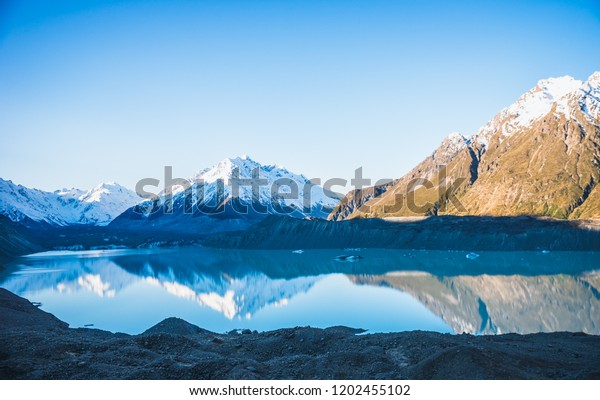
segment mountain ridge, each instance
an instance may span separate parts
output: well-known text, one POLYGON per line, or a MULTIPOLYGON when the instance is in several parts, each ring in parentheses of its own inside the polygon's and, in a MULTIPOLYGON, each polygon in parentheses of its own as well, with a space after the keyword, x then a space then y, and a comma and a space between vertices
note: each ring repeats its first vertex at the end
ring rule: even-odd
POLYGON ((595 72, 584 82, 568 76, 541 80, 514 103, 503 109, 472 135, 466 138, 459 134, 450 134, 434 152, 412 170, 385 188, 363 189, 364 193, 378 191, 378 195, 362 196, 366 201, 355 201, 356 192, 349 192, 327 219, 336 221, 351 218, 433 215, 515 216, 524 215, 548 216, 556 218, 600 218, 600 191, 597 184, 600 179, 600 72, 595 72), (462 136, 465 146, 459 144, 452 153, 449 143, 459 143, 462 136), (438 152, 447 157, 437 157, 438 152))
POLYGON ((139 196, 132 191, 114 182, 102 183, 87 191, 75 188, 69 189, 62 189, 51 192, 26 187, 0 178, 0 214, 4 215, 14 222, 29 220, 58 226, 75 225, 92 225, 105 226, 123 211, 142 200, 139 196))
MULTIPOLYGON (((15 222, 28 221, 47 223, 56 226, 79 225, 92 225, 105 226, 112 222, 123 213, 134 210, 142 216, 148 216, 147 208, 153 202, 114 182, 104 182, 88 190, 62 188, 51 192, 26 187, 0 178, 0 213, 15 222)), ((294 173, 283 167, 276 165, 263 165, 245 155, 241 157, 225 158, 212 167, 202 169, 191 177, 183 180, 196 190, 198 182, 206 182, 208 190, 204 190, 205 204, 216 203, 208 209, 218 209, 224 202, 231 202, 231 182, 235 179, 234 170, 239 171, 239 199, 249 204, 253 202, 253 194, 247 180, 251 179, 253 170, 258 169, 261 178, 266 178, 267 184, 260 187, 259 194, 259 204, 264 205, 271 202, 273 185, 277 181, 281 181, 273 203, 283 203, 283 211, 290 205, 289 214, 298 217, 309 217, 326 218, 329 212, 338 201, 334 194, 313 183, 303 175, 294 173), (222 198, 218 198, 218 189, 216 184, 219 180, 223 181, 224 190, 222 198), (309 204, 311 211, 305 211, 304 193, 310 191, 309 204), (298 194, 294 196, 291 189, 286 183, 297 189, 298 194)), ((172 189, 175 205, 182 201, 184 189, 180 184, 172 189)), ((155 196, 163 201, 166 194, 165 190, 160 190, 155 196)))
POLYGON ((316 218, 336 221, 353 218, 427 216, 434 215, 512 216, 527 215, 577 219, 600 219, 600 72, 593 72, 585 82, 568 76, 540 80, 513 103, 503 109, 472 135, 465 136, 457 132, 450 133, 433 153, 403 176, 388 183, 351 191, 338 202, 335 194, 312 182, 303 175, 294 173, 279 165, 263 165, 247 156, 226 158, 211 167, 200 170, 174 189, 172 199, 166 189, 154 194, 152 199, 144 198, 114 182, 102 183, 87 191, 73 188, 49 192, 28 188, 0 178, 0 212, 14 222, 35 221, 57 226, 78 225, 117 226, 136 225, 135 229, 147 227, 193 230, 208 226, 207 232, 243 229, 270 214, 282 214, 300 218, 316 218), (253 188, 249 181, 256 178, 262 179, 261 187, 253 188), (185 228, 191 222, 194 226, 185 228))

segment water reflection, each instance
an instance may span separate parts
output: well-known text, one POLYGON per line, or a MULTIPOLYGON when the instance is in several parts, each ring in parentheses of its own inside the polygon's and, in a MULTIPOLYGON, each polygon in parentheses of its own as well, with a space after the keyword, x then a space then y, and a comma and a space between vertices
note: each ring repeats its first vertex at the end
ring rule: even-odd
POLYGON ((21 258, 0 275, 0 285, 33 301, 40 301, 44 309, 75 326, 93 325, 102 329, 138 333, 169 316, 177 316, 208 329, 222 331, 237 328, 265 330, 298 325, 322 326, 347 325, 375 331, 428 330, 477 333, 576 331, 600 334, 600 274, 598 270, 598 253, 486 252, 473 259, 467 258, 466 252, 367 250, 308 250, 302 253, 287 251, 242 251, 199 249, 180 249, 155 251, 120 250, 21 258), (339 254, 361 254, 358 262, 340 262, 339 254))

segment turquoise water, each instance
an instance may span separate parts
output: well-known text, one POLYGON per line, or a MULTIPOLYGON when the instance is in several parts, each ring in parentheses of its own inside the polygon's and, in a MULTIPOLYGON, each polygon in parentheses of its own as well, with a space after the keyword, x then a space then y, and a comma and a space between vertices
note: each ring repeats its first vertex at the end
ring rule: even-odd
POLYGON ((428 330, 441 332, 482 334, 575 331, 600 334, 600 254, 591 252, 480 252, 410 251, 365 249, 286 251, 240 251, 197 249, 115 250, 45 254, 22 257, 8 267, 0 277, 0 286, 40 304, 42 309, 69 323, 73 327, 91 327, 134 334, 140 333, 167 317, 179 317, 211 331, 224 332, 234 329, 270 330, 284 327, 303 326, 324 327, 342 325, 365 329, 369 332, 428 330), (357 256, 355 261, 339 260, 346 255, 357 256))

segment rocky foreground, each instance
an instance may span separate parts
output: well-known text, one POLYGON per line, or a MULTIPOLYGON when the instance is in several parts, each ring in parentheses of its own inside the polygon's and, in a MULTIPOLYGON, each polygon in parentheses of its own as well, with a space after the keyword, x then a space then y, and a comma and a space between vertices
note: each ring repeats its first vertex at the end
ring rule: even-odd
POLYGON ((167 319, 139 335, 116 334, 94 329, 72 329, 52 315, 40 310, 28 301, 0 288, 0 378, 5 379, 600 379, 600 337, 577 333, 485 336, 455 335, 421 332, 357 335, 362 331, 344 327, 321 329, 301 327, 260 333, 247 331, 218 334, 207 331, 176 318, 167 319))

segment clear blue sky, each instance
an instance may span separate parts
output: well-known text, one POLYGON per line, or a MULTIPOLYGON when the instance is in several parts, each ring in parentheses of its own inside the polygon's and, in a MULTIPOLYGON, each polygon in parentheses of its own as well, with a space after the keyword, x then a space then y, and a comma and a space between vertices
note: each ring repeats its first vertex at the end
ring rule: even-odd
POLYGON ((456 130, 468 136, 540 79, 568 74, 583 80, 600 67, 600 1, 403 2, 399 1, 78 1, 0 0, 0 177, 30 186, 49 190, 69 186, 88 188, 102 181, 114 180, 132 188, 137 180, 144 177, 161 178, 163 165, 172 165, 176 176, 185 177, 226 157, 247 154, 260 162, 280 164, 311 177, 351 177, 355 168, 363 166, 365 175, 375 179, 399 177, 431 152, 447 134, 456 130))

